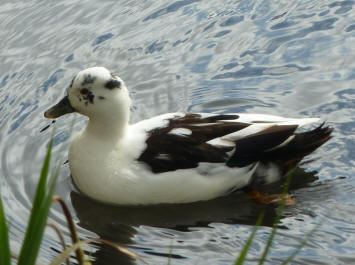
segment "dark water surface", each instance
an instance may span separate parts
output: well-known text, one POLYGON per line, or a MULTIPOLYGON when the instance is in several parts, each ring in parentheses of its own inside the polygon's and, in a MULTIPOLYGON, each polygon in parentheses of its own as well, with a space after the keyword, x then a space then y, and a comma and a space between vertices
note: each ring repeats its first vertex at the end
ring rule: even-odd
MULTIPOLYGON (((305 236, 319 221, 323 223, 296 257, 293 264, 355 264, 355 129, 355 22, 354 1, 327 1, 323 0, 301 1, 209 1, 187 0, 173 1, 62 1, 15 1, 3 0, 0 5, 0 177, 1 193, 11 228, 11 247, 18 253, 24 233, 41 165, 52 130, 39 131, 51 122, 43 118, 43 112, 63 95, 73 75, 80 70, 92 66, 105 66, 121 76, 129 87, 134 101, 132 122, 161 113, 177 111, 198 111, 264 113, 298 117, 317 116, 326 120, 334 129, 334 138, 310 157, 313 161, 297 171, 295 176, 299 181, 292 191, 297 203, 286 208, 271 252, 267 259, 268 264, 277 264, 288 257, 305 236)), ((265 209, 266 217, 250 249, 248 264, 256 264, 269 235, 275 212, 275 207, 255 204, 243 193, 207 202, 184 205, 135 208, 110 206, 91 201, 76 192, 71 181, 68 166, 63 164, 56 192, 63 197, 74 215, 82 237, 95 236, 128 246, 139 254, 150 264, 168 264, 169 255, 171 264, 232 264, 249 235, 260 211, 265 209)), ((56 120, 55 153, 61 163, 65 161, 71 137, 69 133, 74 115, 56 120)), ((135 262, 105 246, 96 244, 88 247, 96 264, 134 264, 135 262)), ((57 237, 49 228, 46 232, 38 262, 47 264, 60 248, 57 237)), ((66 232, 64 217, 56 205, 52 210, 50 219, 66 232)), ((81 130, 86 120, 77 115, 73 135, 81 130)))

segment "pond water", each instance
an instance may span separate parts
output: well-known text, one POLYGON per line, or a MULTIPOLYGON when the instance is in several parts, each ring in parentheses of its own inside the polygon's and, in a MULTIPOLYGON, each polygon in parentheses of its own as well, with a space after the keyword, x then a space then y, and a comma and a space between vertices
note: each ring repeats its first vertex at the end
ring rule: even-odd
MULTIPOLYGON (((227 113, 232 112, 263 113, 297 117, 318 116, 334 128, 333 138, 310 157, 311 162, 296 170, 292 191, 297 205, 286 207, 273 247, 267 258, 267 264, 278 264, 289 256, 302 240, 317 224, 322 223, 295 258, 293 264, 355 264, 355 120, 355 1, 306 0, 300 1, 245 0, 233 1, 166 0, 86 1, 15 1, 3 0, 0 6, 0 158, 0 176, 1 194, 11 229, 11 245, 15 253, 19 251, 44 155, 54 126, 41 133, 41 129, 51 123, 42 116, 45 110, 63 96, 73 75, 82 69, 93 66, 104 66, 121 76, 129 87, 133 101, 132 122, 161 113, 179 111, 227 113)), ((254 203, 242 192, 211 201, 184 205, 145 207, 120 207, 101 204, 87 199, 74 189, 66 160, 70 139, 85 126, 85 118, 73 115, 60 118, 56 121, 54 154, 62 165, 56 191, 68 204, 77 224, 82 237, 101 237, 129 247, 151 264, 233 264, 250 233, 259 213, 265 209, 266 215, 248 254, 247 264, 256 264, 270 233, 277 208, 254 203), (72 136, 69 130, 76 116, 72 136)), ((142 264, 100 244, 93 244, 87 248, 96 264, 142 264)), ((58 238, 47 228, 38 262, 48 264, 60 249, 58 238)), ((56 205, 52 208, 50 220, 62 229, 67 239, 64 216, 56 205)))

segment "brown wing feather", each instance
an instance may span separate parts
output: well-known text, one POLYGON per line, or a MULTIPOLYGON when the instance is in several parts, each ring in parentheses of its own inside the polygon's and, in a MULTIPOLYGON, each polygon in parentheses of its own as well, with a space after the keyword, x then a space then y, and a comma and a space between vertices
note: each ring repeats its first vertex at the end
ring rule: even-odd
POLYGON ((294 133, 298 125, 292 125, 282 126, 276 125, 268 129, 236 141, 236 151, 227 163, 227 165, 241 167, 248 165, 253 162, 259 161, 262 163, 272 162, 278 165, 283 174, 298 164, 303 158, 311 153, 326 142, 331 138, 331 133, 333 129, 325 126, 322 124, 313 130, 300 133, 294 133), (275 148, 291 136, 295 137, 283 147, 275 148))
POLYGON ((231 156, 229 152, 233 150, 233 146, 218 146, 207 143, 210 140, 227 135, 245 128, 251 124, 234 121, 238 119, 238 115, 217 115, 203 118, 198 114, 187 114, 182 117, 177 117, 170 119, 167 126, 149 131, 149 136, 146 141, 147 147, 137 160, 150 166, 153 172, 158 173, 197 167, 200 162, 219 163, 225 163, 230 167, 244 167, 259 161, 266 163, 271 161, 279 165, 284 172, 289 168, 296 165, 305 156, 312 152, 324 143, 330 138, 331 128, 320 126, 314 130, 301 133, 295 133, 298 125, 275 125, 251 135, 242 138, 235 141, 235 152, 231 156), (185 128, 191 131, 191 135, 179 135, 170 133, 173 129, 185 128), (283 147, 278 148, 278 146, 287 140, 291 136, 295 137, 283 147))
POLYGON ((221 163, 228 161, 229 157, 227 153, 231 151, 234 147, 218 146, 218 147, 207 143, 208 141, 242 129, 250 125, 232 121, 225 122, 221 120, 233 120, 239 117, 236 115, 218 115, 204 118, 197 114, 187 114, 184 116, 171 119, 166 127, 154 129, 148 132, 149 136, 146 141, 147 147, 138 159, 138 161, 144 162, 150 166, 152 171, 157 173, 197 167, 199 162, 221 163), (178 128, 183 128, 191 130, 191 135, 185 136, 183 135, 169 134, 172 130, 178 128))

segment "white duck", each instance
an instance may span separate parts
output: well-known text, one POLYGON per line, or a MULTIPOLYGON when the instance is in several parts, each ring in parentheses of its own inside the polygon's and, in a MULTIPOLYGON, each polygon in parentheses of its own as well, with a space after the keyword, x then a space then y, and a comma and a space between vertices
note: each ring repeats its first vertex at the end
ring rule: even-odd
POLYGON ((66 96, 56 105, 45 112, 46 118, 56 118, 67 113, 76 112, 87 116, 89 120, 86 128, 72 142, 69 152, 69 164, 74 183, 86 195, 97 200, 110 203, 129 205, 140 205, 166 203, 185 203, 212 199, 229 193, 237 189, 245 187, 255 181, 271 182, 284 174, 304 157, 326 142, 330 137, 331 129, 322 125, 310 131, 295 134, 296 129, 304 125, 318 122, 319 118, 294 119, 268 115, 250 114, 210 114, 168 113, 133 124, 129 124, 131 99, 123 81, 104 67, 93 67, 80 72, 73 78, 66 96))

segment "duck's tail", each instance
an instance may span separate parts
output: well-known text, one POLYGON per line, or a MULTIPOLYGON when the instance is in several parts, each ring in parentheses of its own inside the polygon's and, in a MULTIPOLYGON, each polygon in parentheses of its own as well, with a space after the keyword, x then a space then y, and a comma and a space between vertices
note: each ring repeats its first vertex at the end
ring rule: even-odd
POLYGON ((332 136, 331 135, 333 129, 328 126, 324 126, 324 123, 323 123, 313 130, 294 134, 294 138, 287 144, 279 148, 272 150, 264 152, 262 158, 261 156, 260 162, 265 163, 273 162, 278 166, 282 174, 284 174, 289 170, 297 165, 304 157, 308 155, 314 151, 329 140, 332 136))
POLYGON ((271 183, 277 181, 291 169, 295 167, 303 158, 311 153, 330 139, 333 129, 327 126, 323 123, 315 129, 308 131, 296 133, 297 125, 287 125, 275 126, 251 136, 237 140, 236 143, 237 149, 226 165, 233 167, 242 167, 253 164, 257 165, 254 177, 252 183, 271 183))

